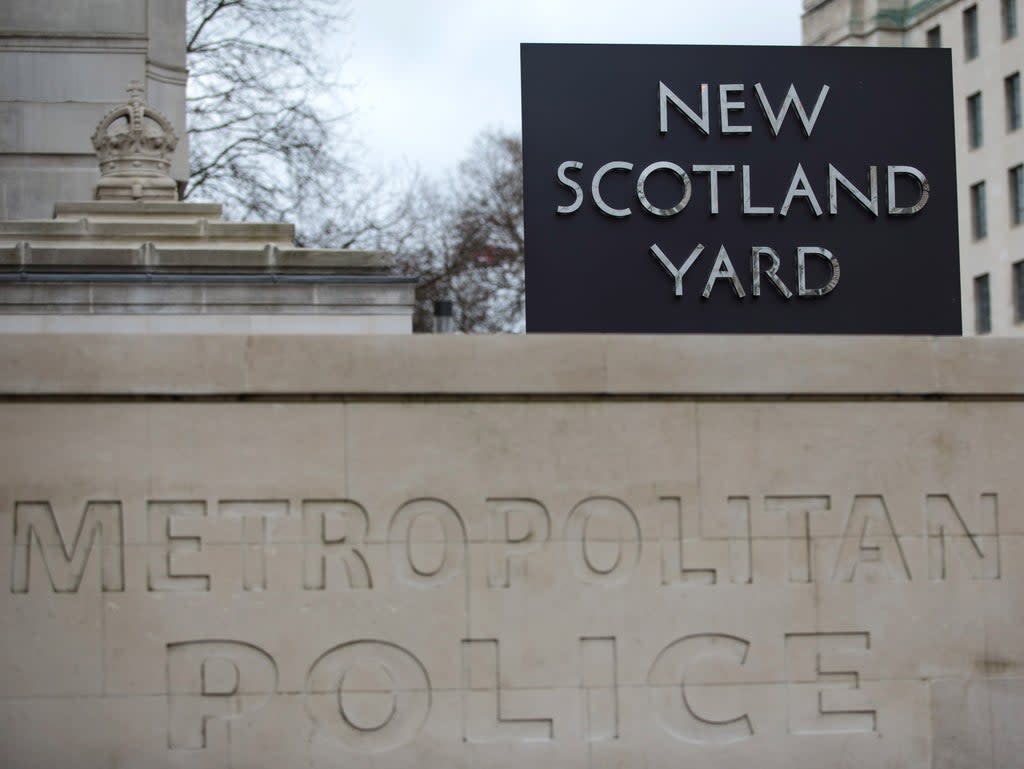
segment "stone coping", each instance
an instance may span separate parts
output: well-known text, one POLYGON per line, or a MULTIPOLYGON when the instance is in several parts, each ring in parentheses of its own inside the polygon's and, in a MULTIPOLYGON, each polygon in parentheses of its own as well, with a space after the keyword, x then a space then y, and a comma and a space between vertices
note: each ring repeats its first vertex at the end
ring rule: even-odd
POLYGON ((387 252, 267 246, 235 248, 223 245, 215 248, 179 248, 146 244, 136 247, 94 247, 40 246, 21 243, 10 247, 0 246, 0 272, 66 272, 86 274, 92 272, 180 273, 214 272, 230 274, 271 273, 322 273, 383 272, 391 267, 391 258, 387 252))
POLYGON ((1008 338, 556 335, 508 336, 245 336, 0 334, 0 396, 142 396, 165 397, 311 396, 562 397, 583 396, 809 398, 817 397, 1024 398, 1024 341, 1008 338))
POLYGON ((205 244, 226 240, 268 243, 290 246, 294 241, 295 231, 293 225, 284 223, 239 222, 197 219, 173 220, 169 218, 149 220, 142 218, 134 220, 83 219, 23 220, 0 220, 0 242, 12 243, 23 241, 43 243, 125 241, 136 244, 172 240, 205 244))
POLYGON ((175 201, 74 201, 54 203, 54 218, 58 219, 68 217, 139 217, 205 218, 209 219, 220 218, 223 212, 222 205, 217 203, 194 203, 175 201))

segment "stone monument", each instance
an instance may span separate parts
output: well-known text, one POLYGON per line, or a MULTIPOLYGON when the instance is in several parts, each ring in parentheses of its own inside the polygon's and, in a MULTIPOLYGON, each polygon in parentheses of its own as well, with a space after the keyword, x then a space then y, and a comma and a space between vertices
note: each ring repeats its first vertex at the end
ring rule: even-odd
POLYGON ((185 117, 186 56, 185 47, 186 0, 5 0, 0 5, 0 165, 0 219, 45 218, 52 215, 54 201, 90 199, 98 176, 88 132, 110 108, 121 100, 125 85, 134 80, 142 83, 147 100, 169 120, 180 140, 170 158, 169 176, 182 184, 188 177, 188 146, 185 117))
POLYGON ((144 100, 141 82, 129 86, 129 100, 106 112, 91 135, 101 173, 90 202, 56 202, 53 220, 0 220, 0 329, 11 331, 132 331, 150 333, 212 332, 303 333, 410 333, 415 280, 391 274, 389 256, 383 252, 303 248, 295 245, 292 224, 223 222, 219 204, 178 202, 176 181, 169 175, 178 138, 170 120, 144 100))

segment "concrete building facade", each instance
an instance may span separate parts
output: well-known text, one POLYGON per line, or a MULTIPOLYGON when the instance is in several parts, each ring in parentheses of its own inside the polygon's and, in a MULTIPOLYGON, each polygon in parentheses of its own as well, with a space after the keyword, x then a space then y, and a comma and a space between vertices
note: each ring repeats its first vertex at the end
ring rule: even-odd
POLYGON ((1024 57, 1024 34, 1021 29, 1021 0, 804 0, 803 43, 809 45, 944 47, 951 49, 953 70, 964 332, 970 334, 1024 335, 1024 120, 1022 116, 1024 57))

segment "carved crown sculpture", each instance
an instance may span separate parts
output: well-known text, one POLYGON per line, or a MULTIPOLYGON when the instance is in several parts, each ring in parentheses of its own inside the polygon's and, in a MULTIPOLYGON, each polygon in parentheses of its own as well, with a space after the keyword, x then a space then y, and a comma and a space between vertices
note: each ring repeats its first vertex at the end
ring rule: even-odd
POLYGON ((143 101, 144 88, 140 82, 133 80, 127 89, 129 101, 110 110, 100 121, 92 137, 92 143, 99 159, 101 178, 95 189, 95 200, 177 200, 177 182, 169 175, 170 157, 179 141, 168 118, 143 101))

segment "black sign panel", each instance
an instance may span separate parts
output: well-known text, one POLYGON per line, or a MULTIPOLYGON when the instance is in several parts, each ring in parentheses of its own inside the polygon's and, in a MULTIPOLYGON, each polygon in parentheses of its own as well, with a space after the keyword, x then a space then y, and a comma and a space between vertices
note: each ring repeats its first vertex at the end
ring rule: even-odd
POLYGON ((630 332, 960 334, 961 318, 950 50, 931 49, 583 45, 524 44, 521 50, 525 179, 527 332, 630 332))

